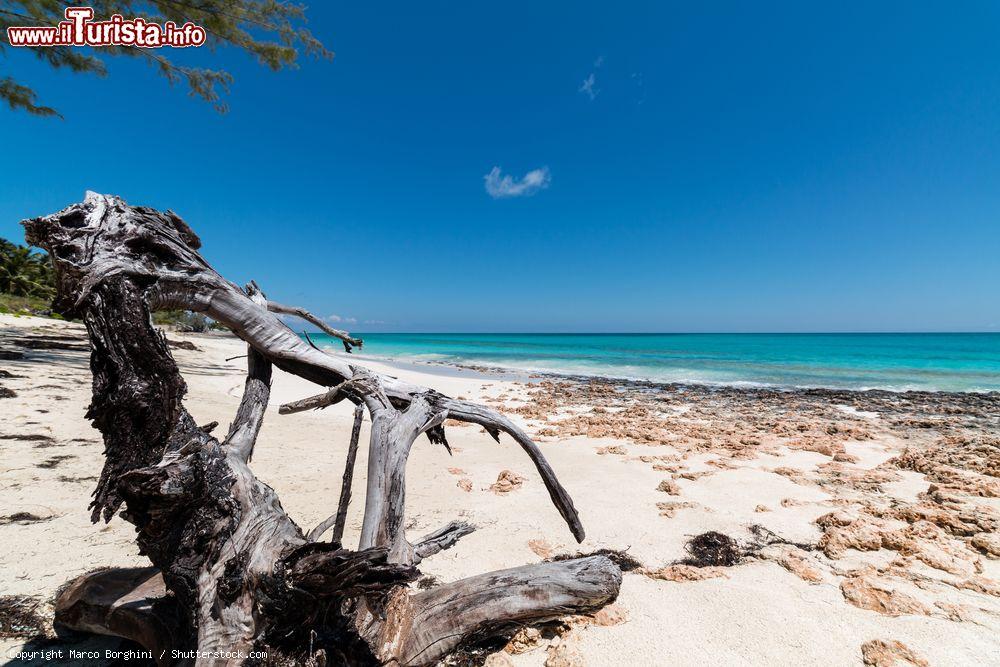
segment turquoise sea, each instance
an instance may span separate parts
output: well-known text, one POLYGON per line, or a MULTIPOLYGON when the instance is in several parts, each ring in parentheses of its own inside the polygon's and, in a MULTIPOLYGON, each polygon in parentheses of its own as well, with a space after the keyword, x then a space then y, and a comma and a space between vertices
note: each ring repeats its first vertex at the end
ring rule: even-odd
MULTIPOLYGON (((496 367, 520 371, 596 376, 666 382, 755 386, 906 390, 1000 391, 1000 333, 854 334, 380 334, 359 334, 365 342, 361 355, 415 362, 434 362, 496 367)), ((318 344, 343 350, 339 342, 318 334, 312 338, 318 344)))

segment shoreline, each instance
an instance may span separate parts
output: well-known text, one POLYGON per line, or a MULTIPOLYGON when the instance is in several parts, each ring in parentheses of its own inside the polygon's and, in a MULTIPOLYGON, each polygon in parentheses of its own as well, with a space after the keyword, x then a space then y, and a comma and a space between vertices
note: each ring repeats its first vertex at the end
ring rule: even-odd
MULTIPOLYGON (((648 334, 640 336, 619 334, 372 334, 362 337, 366 346, 359 351, 365 356, 408 363, 466 367, 515 378, 536 375, 574 379, 594 377, 608 380, 666 385, 697 385, 776 389, 825 389, 983 393, 1000 392, 1000 332, 896 334, 648 334)), ((312 337, 319 346, 340 349, 336 341, 319 334, 312 337)))
MULTIPOLYGON (((458 518, 478 527, 451 549, 421 563, 422 586, 551 558, 606 549, 625 553, 640 565, 625 573, 620 596, 608 613, 592 619, 570 617, 538 634, 527 633, 489 657, 491 667, 542 667, 547 664, 596 665, 670 664, 697 667, 705 662, 808 665, 861 664, 862 647, 874 641, 899 642, 935 666, 989 663, 995 654, 1000 613, 1000 396, 994 394, 829 390, 786 391, 612 382, 593 379, 487 377, 474 371, 370 361, 350 355, 374 370, 491 406, 509 416, 532 435, 575 502, 588 536, 576 544, 523 451, 505 437, 499 444, 477 427, 445 423, 452 454, 422 438, 415 444, 407 470, 407 531, 419 536, 458 518), (731 565, 687 565, 692 538, 714 532, 734 540, 744 555, 731 565), (555 663, 556 658, 572 655, 580 660, 555 663)), ((96 567, 142 565, 132 526, 119 517, 93 526, 86 508, 103 460, 101 438, 84 417, 90 398, 89 356, 81 324, 0 315, 0 349, 22 355, 0 361, 0 385, 14 394, 0 400, 4 423, 0 429, 0 538, 11 547, 0 555, 0 591, 34 599, 44 623, 51 623, 51 596, 70 579, 96 567)), ((327 517, 336 501, 352 422, 351 406, 340 404, 315 412, 279 416, 277 405, 321 392, 317 386, 275 369, 269 406, 251 467, 276 491, 289 514, 305 531, 327 517)), ((230 423, 240 400, 245 379, 244 343, 231 335, 167 333, 187 387, 186 405, 198 423, 230 423)), ((365 492, 367 447, 360 448, 345 538, 349 546, 358 539, 365 492)), ((60 640, 47 627, 45 639, 0 639, 0 649, 108 645, 105 639, 60 640)))
MULTIPOLYGON (((435 369, 447 369, 440 374, 447 376, 459 372, 476 374, 470 377, 500 381, 523 382, 536 382, 545 380, 577 382, 601 382, 629 389, 671 391, 715 391, 726 390, 760 392, 827 394, 831 396, 858 394, 867 394, 875 396, 909 395, 920 396, 942 395, 956 397, 967 395, 1000 398, 1000 390, 971 390, 961 391, 938 389, 889 389, 874 387, 850 388, 818 386, 779 385, 744 381, 722 382, 665 382, 646 379, 597 374, 582 374, 540 370, 525 370, 507 367, 438 360, 418 360, 395 357, 352 353, 351 356, 363 361, 371 361, 402 370, 413 370, 435 374, 435 369)), ((336 349, 328 348, 323 350, 340 355, 336 349)))

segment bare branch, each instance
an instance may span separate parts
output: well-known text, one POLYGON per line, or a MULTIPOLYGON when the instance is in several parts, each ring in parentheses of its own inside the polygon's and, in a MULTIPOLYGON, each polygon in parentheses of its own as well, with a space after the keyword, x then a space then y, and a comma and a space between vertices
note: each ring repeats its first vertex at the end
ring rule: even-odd
POLYGON ((349 397, 345 391, 351 381, 345 381, 325 392, 325 393, 283 404, 279 408, 279 414, 283 415, 323 408, 337 403, 349 397))
POLYGON ((422 560, 430 556, 452 547, 462 537, 475 531, 475 526, 463 521, 452 521, 441 528, 421 538, 414 546, 414 564, 418 564, 422 560))
MULTIPOLYGON (((250 460, 263 420, 265 411, 269 400, 272 366, 269 360, 252 347, 248 346, 248 375, 242 400, 224 443, 230 452, 246 463, 250 460)), ((251 299, 261 307, 265 307, 265 299, 254 284, 247 285, 247 292, 251 299)))
POLYGON ((330 526, 334 526, 331 542, 341 543, 345 527, 348 508, 351 498, 351 489, 355 464, 364 412, 364 408, 361 404, 355 407, 353 427, 346 460, 341 492, 338 505, 338 511, 329 517, 311 531, 308 536, 309 541, 317 541, 330 526))
POLYGON ((296 316, 313 324, 318 327, 325 333, 342 341, 347 353, 351 353, 353 346, 362 347, 364 343, 362 339, 352 337, 348 332, 332 328, 322 320, 303 308, 294 306, 288 306, 272 301, 268 301, 267 306, 268 310, 274 313, 296 316))

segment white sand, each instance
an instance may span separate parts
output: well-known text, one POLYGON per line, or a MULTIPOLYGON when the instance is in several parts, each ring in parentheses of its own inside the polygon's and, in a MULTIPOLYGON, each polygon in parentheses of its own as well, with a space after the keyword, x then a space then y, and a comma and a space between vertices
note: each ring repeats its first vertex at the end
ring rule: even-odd
MULTIPOLYGON (((655 490, 664 475, 620 456, 595 454, 597 446, 622 443, 631 455, 670 453, 671 448, 577 438, 540 444, 577 506, 589 538, 577 546, 523 452, 506 437, 499 446, 477 426, 448 429, 454 456, 422 439, 414 447, 407 473, 408 530, 416 536, 459 517, 479 526, 455 547, 420 564, 422 572, 447 580, 540 560, 527 541, 544 539, 558 552, 590 551, 603 547, 623 549, 652 568, 683 557, 683 544, 690 536, 710 529, 745 537, 748 524, 759 523, 794 541, 815 541, 820 534, 812 520, 832 509, 827 494, 768 471, 776 466, 807 468, 828 459, 812 452, 787 452, 693 481, 678 480, 682 496, 671 497, 655 490), (503 497, 486 489, 507 468, 528 478, 523 487, 503 497), (674 518, 661 517, 655 503, 667 500, 697 502, 697 507, 678 510, 674 518), (448 468, 461 468, 474 485, 471 493, 462 491, 448 468), (797 499, 804 504, 782 507, 782 499, 797 499), (754 512, 761 503, 774 511, 754 512)), ((581 652, 587 665, 860 665, 860 644, 871 639, 900 640, 934 665, 1000 665, 1000 608, 995 599, 974 593, 974 604, 987 611, 969 623, 915 615, 893 618, 847 605, 835 579, 825 574, 823 583, 809 584, 773 562, 754 561, 728 570, 728 577, 685 583, 655 580, 636 573, 625 574, 619 603, 628 613, 628 622, 610 627, 587 627, 578 631, 581 652)), ((102 465, 100 437, 83 416, 91 394, 86 352, 31 352, 31 360, 0 362, 0 367, 26 377, 0 381, 19 396, 0 400, 0 434, 46 434, 57 446, 38 449, 32 441, 0 440, 0 513, 29 512, 54 518, 42 523, 0 526, 0 590, 4 594, 28 594, 49 598, 64 581, 97 566, 146 564, 133 542, 133 527, 117 517, 108 524, 91 525, 87 507, 95 482, 65 480, 98 475, 102 465), (37 467, 42 460, 71 455, 50 470, 37 467)), ((270 411, 257 445, 252 466, 258 476, 276 489, 287 512, 306 530, 335 511, 351 420, 348 404, 313 413, 278 416, 277 404, 317 393, 316 386, 276 370, 270 411)), ((217 420, 223 433, 235 410, 243 387, 245 360, 224 361, 243 352, 243 343, 229 336, 170 336, 193 341, 201 351, 173 350, 190 388, 185 404, 199 423, 217 420)), ((522 389, 499 380, 441 375, 371 363, 373 368, 468 399, 522 389)), ((367 461, 361 447, 345 544, 353 544, 359 532, 367 461)), ((0 316, 0 332, 37 327, 78 331, 82 328, 41 319, 0 316)), ((887 444, 874 441, 851 446, 866 467, 886 459, 887 444)), ((544 647, 510 658, 515 665, 543 665, 547 655, 544 647)), ((911 494, 927 485, 909 477, 894 493, 911 494)), ((19 643, 0 640, 5 653, 19 643)))

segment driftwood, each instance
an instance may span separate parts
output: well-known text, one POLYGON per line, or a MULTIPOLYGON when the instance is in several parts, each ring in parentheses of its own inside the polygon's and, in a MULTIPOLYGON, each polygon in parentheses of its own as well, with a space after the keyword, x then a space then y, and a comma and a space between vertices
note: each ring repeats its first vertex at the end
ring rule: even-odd
MULTIPOLYGON (((60 595, 56 607, 57 631, 62 632, 67 628, 100 634, 126 638, 148 648, 156 658, 169 655, 175 647, 182 646, 185 632, 182 628, 183 622, 173 598, 168 595, 160 571, 154 567, 118 568, 85 575, 72 582, 60 595)), ((171 664, 172 660, 158 659, 159 664, 171 664)))
POLYGON ((361 404, 355 407, 353 426, 345 466, 337 512, 314 528, 308 535, 310 541, 316 541, 328 529, 333 525, 332 542, 341 542, 346 523, 346 518, 351 496, 351 489, 356 458, 364 412, 364 408, 361 404))
MULTIPOLYGON (((578 541, 585 535, 572 501, 536 445, 512 421, 490 409, 370 371, 307 345, 273 313, 292 313, 320 325, 307 311, 269 302, 254 283, 242 289, 218 275, 198 253, 199 238, 176 214, 128 205, 117 197, 88 193, 85 201, 49 216, 24 221, 27 240, 50 251, 57 272, 57 311, 84 320, 90 337, 93 399, 87 414, 105 438, 105 462, 91 505, 95 522, 118 513, 136 526, 138 545, 154 566, 149 570, 119 569, 82 576, 58 599, 56 622, 62 628, 127 637, 151 649, 197 650, 190 661, 199 664, 241 664, 255 650, 298 663, 431 665, 464 643, 564 615, 594 611, 616 598, 622 577, 619 568, 603 556, 538 564, 480 575, 412 595, 407 584, 419 576, 415 566, 474 530, 469 524, 455 521, 411 544, 405 534, 405 466, 412 444, 421 434, 446 447, 445 418, 480 424, 495 438, 507 432, 532 460, 555 505, 578 541), (274 491, 254 476, 249 464, 269 399, 272 365, 331 389, 282 413, 325 406, 347 398, 358 406, 349 459, 355 456, 363 408, 372 420, 361 542, 354 551, 340 545, 354 461, 347 464, 332 542, 319 542, 327 521, 306 535, 284 511, 274 491), (248 373, 242 401, 224 439, 220 441, 195 423, 181 404, 186 388, 163 336, 152 327, 149 314, 158 308, 199 311, 226 326, 248 344, 248 373)), ((347 347, 362 344, 345 332, 336 332, 347 347)))
POLYGON ((298 307, 288 306, 269 300, 267 303, 267 309, 272 312, 282 314, 295 316, 305 320, 320 328, 323 332, 342 341, 346 352, 350 353, 353 346, 361 347, 364 344, 362 340, 351 336, 348 332, 335 329, 326 324, 323 320, 302 308, 298 307))

